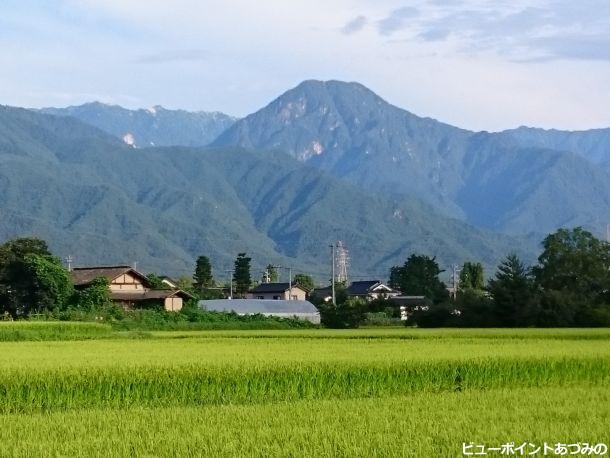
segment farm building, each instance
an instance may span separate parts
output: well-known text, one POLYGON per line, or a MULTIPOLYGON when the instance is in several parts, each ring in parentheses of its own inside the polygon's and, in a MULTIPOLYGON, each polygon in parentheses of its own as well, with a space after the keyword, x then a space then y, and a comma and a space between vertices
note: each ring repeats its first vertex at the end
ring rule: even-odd
POLYGON ((105 266, 103 267, 82 267, 74 268, 71 272, 72 280, 76 289, 83 289, 90 285, 96 278, 104 278, 109 282, 110 296, 112 301, 120 304, 127 309, 143 307, 157 303, 162 303, 166 311, 181 311, 184 301, 193 298, 189 293, 176 289, 153 289, 147 277, 129 266, 105 266))
POLYGON ((249 291, 247 295, 247 299, 270 300, 282 300, 305 301, 307 292, 301 287, 295 284, 290 285, 287 281, 286 283, 262 283, 249 291))
POLYGON ((240 315, 244 315, 261 314, 267 316, 274 316, 284 318, 294 318, 309 321, 315 324, 320 324, 320 314, 316 307, 308 301, 302 300, 283 300, 273 299, 269 300, 253 299, 227 299, 223 300, 205 300, 199 301, 199 306, 203 309, 208 311, 227 312, 234 312, 240 315))
POLYGON ((356 281, 351 283, 347 289, 347 295, 351 297, 357 297, 369 299, 376 299, 383 296, 388 297, 398 296, 400 293, 379 280, 368 280, 366 281, 356 281))

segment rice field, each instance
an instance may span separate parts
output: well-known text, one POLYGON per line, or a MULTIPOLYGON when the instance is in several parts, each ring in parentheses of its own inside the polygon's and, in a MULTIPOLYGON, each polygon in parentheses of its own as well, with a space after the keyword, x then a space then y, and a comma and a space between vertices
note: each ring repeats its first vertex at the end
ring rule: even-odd
POLYGON ((137 336, 113 333, 80 340, 38 339, 0 342, 0 456, 462 456, 462 442, 479 441, 491 446, 499 442, 562 442, 570 441, 610 443, 610 329, 578 330, 455 330, 365 329, 352 331, 310 330, 278 331, 158 332, 137 336))

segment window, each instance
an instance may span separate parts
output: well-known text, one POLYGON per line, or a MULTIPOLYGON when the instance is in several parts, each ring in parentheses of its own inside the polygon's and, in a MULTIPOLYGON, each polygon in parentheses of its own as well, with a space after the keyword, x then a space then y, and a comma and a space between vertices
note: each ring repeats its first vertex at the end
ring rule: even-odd
POLYGON ((257 296, 256 299, 264 299, 264 296, 257 296))
POLYGON ((281 296, 275 295, 273 297, 274 300, 280 300, 281 298, 281 296))
POLYGON ((291 298, 291 300, 298 300, 298 296, 296 295, 292 295, 291 298))

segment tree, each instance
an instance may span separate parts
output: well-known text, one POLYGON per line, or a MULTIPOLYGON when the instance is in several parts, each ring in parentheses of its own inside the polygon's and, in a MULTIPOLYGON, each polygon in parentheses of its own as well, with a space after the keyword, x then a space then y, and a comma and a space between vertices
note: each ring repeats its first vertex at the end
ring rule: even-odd
POLYGON ((206 290, 214 285, 213 275, 212 272, 212 267, 209 258, 205 256, 200 256, 197 258, 195 271, 193 277, 193 286, 196 293, 200 296, 204 295, 206 290))
POLYGON ((530 270, 520 260, 515 254, 510 254, 499 266, 494 278, 489 282, 488 290, 494 302, 494 312, 500 325, 509 327, 514 326, 526 326, 535 324, 537 309, 536 293, 530 270))
POLYGON ((240 296, 244 296, 251 286, 251 279, 250 268, 251 258, 246 256, 246 253, 239 253, 235 261, 233 278, 235 293, 240 296))
POLYGON ((66 306, 73 290, 69 273, 62 265, 59 259, 51 255, 45 242, 34 238, 23 238, 10 241, 0 246, 0 304, 3 312, 8 312, 14 317, 47 310, 61 309, 66 306))
POLYGON ((545 238, 543 242, 543 251, 538 259, 539 263, 533 270, 538 284, 546 290, 562 290, 574 292, 589 297, 594 297, 609 290, 610 284, 610 244, 600 241, 589 232, 579 227, 571 230, 561 229, 545 238))
POLYGON ((459 289, 463 291, 468 289, 473 290, 483 290, 485 286, 484 270, 481 263, 465 262, 460 273, 459 282, 459 289))
POLYGON ((158 289, 160 290, 165 289, 169 289, 168 285, 164 283, 163 282, 162 278, 157 275, 154 273, 150 273, 146 276, 150 284, 153 289, 158 289))
POLYGON ((435 259, 424 255, 417 255, 413 254, 407 260, 403 266, 396 266, 391 269, 390 276, 390 284, 392 288, 397 289, 408 295, 421 295, 426 297, 436 303, 440 303, 449 299, 449 295, 446 286, 439 278, 439 274, 443 272, 439 267, 435 259))
POLYGON ((108 280, 104 277, 100 277, 95 279, 85 288, 79 291, 75 295, 75 307, 86 310, 98 310, 112 305, 108 280))
POLYGON ((322 325, 329 328, 338 329, 357 328, 365 319, 365 314, 367 305, 365 300, 357 298, 351 298, 341 302, 338 302, 336 306, 331 303, 322 303, 316 307, 320 312, 322 325))
POLYGON ((543 251, 539 257, 539 264, 533 270, 536 282, 544 292, 540 325, 560 325, 597 326, 610 325, 610 244, 599 240, 589 232, 578 227, 573 229, 561 229, 545 238, 543 242, 543 251))
POLYGON ((0 306, 3 312, 9 312, 14 318, 45 310, 60 309, 65 307, 72 292, 72 285, 69 272, 63 268, 59 259, 52 256, 45 241, 33 238, 22 238, 9 241, 0 246, 0 306))
POLYGON ((295 274, 293 283, 302 287, 307 291, 309 292, 313 290, 315 285, 312 277, 308 275, 304 274, 295 274))

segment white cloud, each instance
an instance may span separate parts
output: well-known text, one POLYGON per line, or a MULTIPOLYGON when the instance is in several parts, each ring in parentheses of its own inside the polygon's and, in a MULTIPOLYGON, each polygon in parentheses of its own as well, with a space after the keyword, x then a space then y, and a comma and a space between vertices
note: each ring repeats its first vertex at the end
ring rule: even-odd
POLYGON ((261 107, 285 90, 308 78, 361 81, 390 101, 413 112, 474 129, 498 129, 522 124, 575 128, 610 126, 608 83, 610 79, 609 33, 610 7, 600 1, 526 0, 403 1, 395 0, 308 0, 227 1, 213 0, 62 0, 56 9, 19 8, 19 1, 0 20, 2 53, 0 57, 0 103, 34 106, 85 102, 93 97, 130 106, 151 106, 157 104, 175 108, 221 110, 241 116, 261 107))

